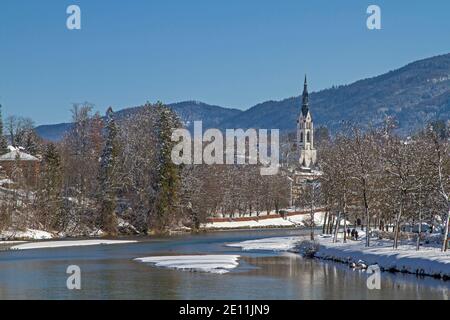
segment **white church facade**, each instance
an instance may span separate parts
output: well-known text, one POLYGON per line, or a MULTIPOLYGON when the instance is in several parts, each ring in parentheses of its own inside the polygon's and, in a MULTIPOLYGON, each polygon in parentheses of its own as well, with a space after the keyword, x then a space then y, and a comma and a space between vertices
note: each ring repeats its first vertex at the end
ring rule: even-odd
POLYGON ((290 175, 292 183, 291 188, 291 206, 296 204, 297 200, 301 198, 306 186, 313 182, 317 181, 321 174, 321 172, 316 169, 317 159, 317 151, 314 145, 314 126, 313 119, 309 104, 309 96, 306 75, 305 78, 300 111, 297 120, 296 144, 298 159, 297 169, 294 169, 290 175))

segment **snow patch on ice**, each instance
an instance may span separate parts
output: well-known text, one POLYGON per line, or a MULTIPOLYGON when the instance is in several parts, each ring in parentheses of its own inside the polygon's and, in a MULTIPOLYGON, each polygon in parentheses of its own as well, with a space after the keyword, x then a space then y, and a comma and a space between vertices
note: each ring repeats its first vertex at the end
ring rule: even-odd
POLYGON ((81 246, 104 245, 120 244, 135 243, 138 241, 132 240, 104 240, 98 239, 100 240, 84 240, 62 241, 52 241, 38 242, 26 243, 18 245, 11 247, 12 250, 26 250, 32 249, 55 248, 68 247, 81 246))
POLYGON ((221 274, 227 273, 232 269, 238 266, 240 255, 187 255, 185 256, 156 256, 137 258, 134 260, 146 263, 151 263, 158 267, 162 267, 187 271, 197 271, 221 274))

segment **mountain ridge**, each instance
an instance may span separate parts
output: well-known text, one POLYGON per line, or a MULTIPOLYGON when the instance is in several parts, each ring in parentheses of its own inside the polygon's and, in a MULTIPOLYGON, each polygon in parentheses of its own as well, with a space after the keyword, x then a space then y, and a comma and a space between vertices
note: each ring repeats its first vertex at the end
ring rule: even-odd
MULTIPOLYGON (((397 69, 376 76, 358 80, 352 83, 333 87, 310 93, 310 106, 316 127, 322 125, 329 127, 333 131, 339 129, 342 121, 347 120, 357 122, 380 124, 388 115, 396 118, 399 124, 399 133, 408 134, 422 127, 426 123, 432 120, 442 119, 446 120, 450 119, 450 53, 414 61, 397 69)), ((188 128, 192 129, 192 122, 196 120, 203 120, 203 128, 217 128, 221 129, 232 128, 264 128, 268 129, 275 128, 285 131, 295 130, 297 117, 300 111, 301 103, 301 95, 279 100, 270 100, 259 103, 246 110, 231 109, 196 101, 187 101, 169 104, 172 109, 177 112, 188 128)), ((37 132, 44 138, 51 137, 54 141, 70 124, 43 125, 36 128, 37 132)), ((121 109, 117 114, 127 114, 140 107, 121 109)))

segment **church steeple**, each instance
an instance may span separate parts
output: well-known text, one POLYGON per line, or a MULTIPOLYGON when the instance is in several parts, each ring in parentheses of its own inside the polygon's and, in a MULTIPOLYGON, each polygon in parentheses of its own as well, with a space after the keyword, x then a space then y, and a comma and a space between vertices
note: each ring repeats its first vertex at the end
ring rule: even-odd
POLYGON ((300 156, 299 162, 302 167, 307 168, 311 168, 316 163, 317 157, 317 153, 314 147, 314 126, 311 113, 309 109, 309 96, 307 84, 307 79, 305 74, 304 88, 302 98, 302 105, 301 112, 298 119, 297 124, 297 140, 300 156))
POLYGON ((302 114, 305 118, 307 116, 309 109, 309 95, 307 85, 307 78, 305 73, 304 88, 302 96, 302 114))

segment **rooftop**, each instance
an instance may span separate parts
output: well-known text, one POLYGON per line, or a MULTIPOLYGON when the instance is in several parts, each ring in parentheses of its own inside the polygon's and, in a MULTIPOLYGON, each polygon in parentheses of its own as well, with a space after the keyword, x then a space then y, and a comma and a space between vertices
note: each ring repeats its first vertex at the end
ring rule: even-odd
POLYGON ((7 148, 11 151, 7 153, 0 156, 0 161, 15 161, 18 156, 20 161, 39 161, 39 159, 38 158, 31 155, 20 150, 20 148, 15 148, 10 146, 7 148))

